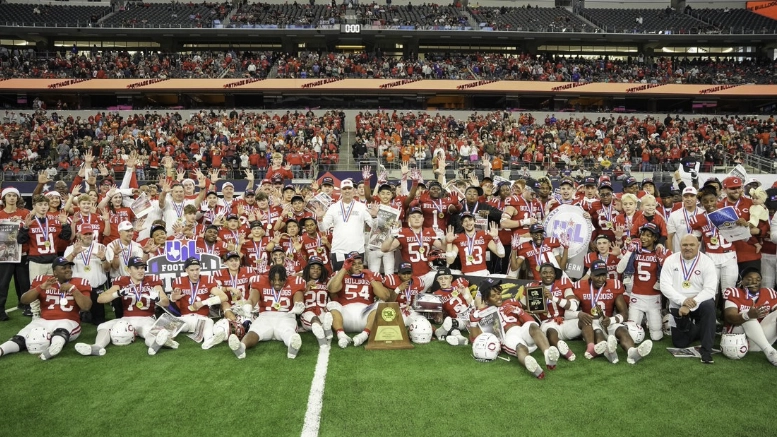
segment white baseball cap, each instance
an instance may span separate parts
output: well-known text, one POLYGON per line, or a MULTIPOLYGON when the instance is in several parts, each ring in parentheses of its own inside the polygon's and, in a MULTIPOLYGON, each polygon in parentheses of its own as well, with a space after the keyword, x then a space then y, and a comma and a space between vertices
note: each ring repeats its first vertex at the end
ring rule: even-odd
POLYGON ((350 179, 346 179, 342 181, 341 180, 340 186, 341 190, 343 188, 349 187, 347 188, 353 188, 353 183, 350 179))
POLYGON ((118 230, 120 231, 124 231, 133 230, 134 228, 133 224, 130 222, 125 220, 121 222, 118 226, 118 230))
POLYGON ((693 187, 687 187, 682 191, 682 195, 690 194, 695 196, 698 194, 697 190, 693 187))

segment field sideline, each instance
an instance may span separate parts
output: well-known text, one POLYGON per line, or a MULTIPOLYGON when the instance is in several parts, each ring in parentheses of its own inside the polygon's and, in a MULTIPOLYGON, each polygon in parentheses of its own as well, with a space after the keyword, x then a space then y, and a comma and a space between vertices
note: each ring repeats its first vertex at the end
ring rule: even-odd
MULTIPOLYGON (((634 367, 625 363, 625 352, 619 351, 621 362, 613 366, 604 359, 584 360, 582 342, 570 342, 579 359, 571 363, 564 361, 542 381, 534 379, 514 360, 482 364, 472 360, 469 347, 455 348, 438 341, 407 351, 366 351, 361 348, 331 349, 319 436, 368 436, 519 435, 661 435, 708 436, 771 435, 774 428, 773 390, 776 372, 761 353, 754 353, 737 362, 716 354, 713 366, 704 366, 695 359, 673 358, 665 349, 671 342, 664 340, 654 345, 652 354, 634 367)), ((76 353, 71 342, 57 358, 47 363, 25 352, 0 358, 2 380, 0 435, 61 436, 98 434, 128 436, 155 435, 243 435, 300 436, 319 348, 313 336, 305 333, 301 352, 295 361, 285 359, 285 347, 279 342, 262 343, 239 362, 224 343, 206 352, 182 334, 180 350, 163 350, 155 357, 147 356, 142 340, 125 347, 109 346, 105 357, 82 357, 76 353)), ((10 321, 0 324, 0 341, 6 341, 30 320, 13 310, 10 321)), ((96 329, 86 324, 79 341, 93 342, 96 329)), ((11 289, 8 308, 16 306, 16 295, 11 289)))

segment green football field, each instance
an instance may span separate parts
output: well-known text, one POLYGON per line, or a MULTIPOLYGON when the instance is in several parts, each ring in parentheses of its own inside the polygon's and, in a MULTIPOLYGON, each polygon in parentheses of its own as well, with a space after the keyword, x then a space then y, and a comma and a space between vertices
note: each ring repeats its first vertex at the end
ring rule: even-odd
MULTIPOLYGON (((405 351, 367 351, 362 348, 332 349, 329 357, 319 431, 320 436, 424 436, 603 435, 764 436, 774 434, 774 392, 777 370, 758 352, 736 362, 716 354, 714 366, 704 366, 696 359, 673 358, 665 349, 671 343, 665 340, 655 345, 652 354, 635 366, 627 365, 624 352, 620 351, 621 362, 614 366, 602 358, 584 360, 582 342, 570 343, 578 358, 575 362, 560 361, 557 369, 546 373, 546 380, 535 380, 514 359, 484 364, 473 361, 470 347, 455 348, 437 341, 405 351)), ((296 360, 287 360, 282 342, 265 343, 248 352, 248 358, 238 361, 225 343, 206 351, 181 334, 179 350, 164 350, 150 358, 142 341, 123 347, 109 346, 104 357, 81 357, 70 343, 58 357, 46 363, 25 352, 0 358, 0 406, 0 436, 170 435, 299 436, 302 430, 319 349, 313 336, 305 333, 302 350, 296 360)), ((30 320, 13 310, 10 321, 0 324, 0 340, 6 341, 30 320)), ((92 342, 97 330, 86 324, 79 341, 92 342)), ((15 293, 11 290, 8 308, 16 307, 15 293)), ((541 353, 534 354, 542 364, 541 353)))

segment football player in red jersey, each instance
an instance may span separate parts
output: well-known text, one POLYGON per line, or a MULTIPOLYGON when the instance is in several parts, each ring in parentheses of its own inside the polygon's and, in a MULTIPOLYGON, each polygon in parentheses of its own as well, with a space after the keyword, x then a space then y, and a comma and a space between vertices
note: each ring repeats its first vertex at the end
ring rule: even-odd
POLYGON ((587 253, 584 258, 584 266, 586 273, 581 279, 588 279, 590 275, 590 268, 592 263, 598 259, 606 263, 608 271, 608 277, 611 279, 618 279, 619 277, 617 269, 619 258, 612 253, 612 243, 607 234, 599 234, 596 238, 594 243, 596 248, 596 252, 587 253))
POLYGON ((536 360, 530 354, 538 348, 543 352, 546 366, 550 370, 554 370, 560 355, 557 348, 550 345, 547 338, 533 317, 524 311, 520 302, 514 299, 503 300, 500 288, 495 281, 489 279, 479 286, 480 294, 487 307, 472 313, 471 321, 477 321, 478 325, 470 327, 471 334, 475 337, 482 332, 494 331, 499 330, 503 350, 510 355, 517 357, 519 363, 524 366, 530 373, 539 379, 544 379, 544 372, 536 360), (486 322, 489 313, 494 314, 499 318, 493 325, 486 322))
POLYGON ((761 233, 761 225, 766 226, 766 222, 762 222, 757 226, 750 223, 750 209, 753 204, 752 200, 743 195, 743 181, 737 177, 731 176, 724 179, 722 184, 725 192, 725 197, 717 203, 718 210, 730 206, 736 211, 738 218, 736 222, 738 226, 749 228, 750 232, 753 237, 747 240, 740 240, 733 242, 737 257, 738 268, 741 273, 748 267, 759 269, 761 264, 760 245, 756 237, 761 233), (759 247, 755 247, 758 243, 759 247))
POLYGON ((719 209, 717 197, 714 187, 705 187, 699 192, 698 196, 704 210, 705 211, 690 218, 688 223, 692 233, 700 240, 705 253, 712 259, 715 265, 720 284, 722 290, 735 287, 738 275, 737 262, 739 253, 734 244, 721 235, 717 227, 708 218, 709 214, 719 209))
POLYGON ((622 296, 624 292, 623 286, 619 280, 608 280, 606 267, 602 261, 595 261, 592 266, 590 279, 578 281, 574 285, 573 290, 576 297, 581 303, 580 310, 577 315, 583 338, 587 342, 586 358, 591 359, 598 355, 604 354, 613 365, 619 361, 616 350, 619 343, 623 349, 627 351, 627 362, 632 365, 651 352, 652 346, 652 340, 645 340, 637 347, 623 322, 628 310, 625 301, 622 296))
MULTIPOLYGON (((421 294, 424 287, 420 278, 413 277, 412 272, 412 265, 409 263, 402 263, 399 267, 399 273, 383 277, 383 283, 391 293, 391 301, 399 303, 401 313, 406 327, 410 327, 413 323, 428 325, 428 333, 432 331, 431 323, 424 317, 413 309, 413 304, 418 295, 421 294)), ((415 339, 411 334, 411 340, 415 339)))
POLYGON ((332 301, 327 306, 333 317, 333 328, 338 338, 338 345, 342 348, 346 348, 352 341, 355 346, 359 346, 367 341, 370 333, 369 328, 374 320, 375 310, 373 304, 376 296, 385 301, 390 301, 390 293, 374 273, 364 268, 361 255, 357 252, 352 252, 344 262, 343 266, 329 282, 328 287, 332 301), (346 335, 346 332, 359 332, 353 339, 346 335))
POLYGON ((250 296, 250 288, 249 283, 251 279, 255 274, 254 270, 249 267, 241 267, 241 255, 236 252, 230 252, 225 255, 225 268, 215 273, 213 277, 220 286, 222 290, 228 298, 228 307, 224 311, 224 318, 218 321, 214 325, 214 331, 219 328, 225 332, 231 332, 231 324, 236 323, 240 324, 253 321, 252 307, 247 303, 250 296))
POLYGON ((434 279, 435 273, 429 264, 429 255, 432 248, 441 249, 442 245, 434 229, 424 226, 423 211, 419 208, 415 207, 408 210, 407 217, 408 227, 400 229, 396 236, 384 240, 381 247, 382 252, 392 252, 399 248, 402 260, 413 264, 413 275, 420 278, 425 286, 424 291, 428 290, 434 279))
MULTIPOLYGON (((424 218, 423 225, 426 228, 445 230, 452 214, 461 211, 461 206, 456 197, 449 195, 443 191, 442 185, 436 181, 431 181, 428 186, 428 191, 423 193, 418 200, 417 207, 421 209, 424 218)), ((414 199, 418 189, 418 181, 415 179, 409 195, 409 199, 414 199)))
POLYGON ((461 263, 461 272, 466 275, 489 275, 486 260, 486 255, 489 250, 499 258, 505 257, 505 250, 499 238, 498 225, 491 222, 488 234, 483 231, 475 229, 475 216, 471 213, 465 212, 460 215, 464 232, 455 236, 453 226, 449 226, 445 239, 447 244, 446 257, 448 264, 452 264, 458 256, 461 263))
POLYGON ((90 296, 91 288, 87 281, 77 278, 72 278, 72 263, 62 256, 53 260, 52 265, 53 275, 38 276, 32 280, 32 288, 23 294, 20 301, 23 304, 30 304, 34 301, 41 301, 41 317, 34 320, 8 341, 0 345, 0 357, 27 349, 32 353, 40 354, 40 359, 47 360, 59 354, 67 342, 78 338, 81 332, 79 312, 90 310, 92 303, 90 296))
POLYGON ((661 295, 659 282, 660 272, 664 260, 672 253, 662 247, 656 247, 660 236, 660 229, 654 223, 646 223, 640 229, 640 244, 632 244, 626 249, 618 266, 618 272, 625 273, 623 283, 627 282, 626 276, 632 284, 626 287, 630 295, 629 300, 628 321, 640 327, 643 317, 647 317, 651 340, 658 341, 663 337, 661 295))
POLYGON ((72 232, 65 211, 59 211, 58 220, 48 220, 47 215, 49 207, 49 199, 42 195, 35 195, 33 199, 33 212, 26 217, 17 236, 17 242, 21 244, 29 243, 30 277, 52 274, 51 263, 57 256, 56 247, 62 240, 66 241, 70 240, 72 232))
POLYGON ((301 223, 304 231, 302 238, 303 246, 308 258, 317 257, 323 260, 325 268, 331 276, 332 269, 329 257, 329 252, 331 245, 327 236, 324 232, 319 232, 317 221, 313 218, 305 218, 301 223))
POLYGON ((270 242, 269 238, 265 236, 265 231, 263 225, 260 221, 256 220, 249 223, 251 231, 247 240, 241 248, 244 264, 255 269, 257 273, 266 273, 269 269, 267 246, 270 242))
POLYGON ((106 352, 106 348, 111 341, 116 345, 125 345, 133 341, 135 335, 145 339, 149 355, 154 355, 165 344, 176 349, 177 343, 169 339, 169 332, 165 330, 159 331, 159 335, 150 334, 150 330, 155 321, 155 312, 156 304, 166 308, 169 304, 169 300, 163 288, 161 279, 156 275, 145 275, 146 263, 140 258, 134 257, 129 260, 128 265, 129 276, 122 276, 113 280, 112 287, 99 295, 97 299, 97 304, 103 305, 119 298, 123 307, 124 316, 100 324, 97 328, 97 336, 94 344, 77 343, 75 349, 83 356, 103 356, 106 352), (114 332, 113 328, 121 321, 126 322, 130 327, 128 332, 123 333, 132 335, 124 335, 120 332, 114 332))
POLYGON ((540 269, 541 281, 530 282, 527 287, 541 286, 546 300, 547 312, 537 314, 540 320, 540 327, 547 337, 550 344, 558 349, 561 356, 573 362, 577 356, 570 350, 566 341, 577 339, 581 336, 581 331, 576 320, 567 320, 565 317, 567 309, 575 313, 579 307, 579 303, 572 290, 572 282, 566 277, 558 278, 556 267, 549 263, 543 263, 540 269))
POLYGON ((511 259, 511 271, 516 274, 526 260, 528 269, 535 280, 540 280, 539 268, 543 263, 548 262, 558 267, 562 270, 566 269, 568 254, 568 244, 558 239, 551 237, 546 239, 544 226, 540 224, 535 224, 530 226, 530 232, 531 240, 524 242, 517 246, 513 247, 513 253, 511 259))
POLYGON ((245 358, 247 349, 253 348, 259 341, 281 340, 287 347, 287 358, 292 359, 296 358, 302 343, 301 337, 296 331, 297 325, 295 315, 303 314, 305 307, 303 300, 306 284, 302 278, 295 276, 287 276, 286 271, 282 266, 271 266, 268 276, 259 275, 252 278, 250 304, 254 307, 259 306, 259 315, 241 341, 235 334, 229 335, 229 346, 239 360, 245 358))
POLYGON ((327 340, 333 338, 332 327, 332 323, 333 319, 332 315, 326 308, 329 301, 329 296, 327 285, 329 277, 329 273, 326 268, 327 264, 322 258, 315 256, 311 256, 308 260, 307 265, 302 273, 302 279, 306 282, 306 286, 304 296, 305 310, 300 317, 301 326, 306 331, 312 331, 314 335, 318 340, 321 347, 327 345, 327 340))
POLYGON ((202 254, 212 254, 221 257, 224 253, 228 252, 226 244, 218 241, 219 230, 218 226, 210 225, 206 229, 204 235, 196 240, 196 252, 202 254))
POLYGON ((201 264, 197 258, 191 257, 184 262, 185 275, 174 280, 172 285, 173 291, 170 299, 174 302, 183 301, 178 305, 181 315, 181 319, 185 322, 184 331, 191 333, 196 331, 198 324, 202 323, 203 342, 202 349, 208 349, 224 341, 227 334, 222 329, 214 330, 214 322, 209 316, 210 306, 219 306, 224 310, 228 305, 228 298, 213 277, 206 275, 201 275, 201 264))
POLYGON ((724 317, 726 324, 726 331, 730 333, 744 332, 749 342, 749 351, 763 351, 771 364, 777 366, 777 350, 773 347, 777 339, 777 291, 771 288, 761 288, 762 277, 757 269, 749 268, 742 275, 741 287, 734 287, 726 289, 723 294, 725 300, 724 317))
POLYGON ((440 327, 435 330, 435 336, 440 340, 445 340, 450 344, 455 346, 460 345, 467 345, 468 339, 462 335, 461 331, 469 328, 470 324, 469 316, 474 304, 473 298, 467 286, 468 282, 462 278, 458 279, 454 285, 451 271, 448 267, 443 267, 437 271, 437 282, 440 288, 433 293, 440 297, 442 305, 442 312, 445 317, 440 327))
POLYGON ((218 237, 223 245, 225 245, 228 251, 239 252, 241 243, 245 241, 245 236, 251 229, 247 226, 241 225, 240 218, 237 214, 229 214, 226 219, 226 225, 221 227, 218 233, 218 237))

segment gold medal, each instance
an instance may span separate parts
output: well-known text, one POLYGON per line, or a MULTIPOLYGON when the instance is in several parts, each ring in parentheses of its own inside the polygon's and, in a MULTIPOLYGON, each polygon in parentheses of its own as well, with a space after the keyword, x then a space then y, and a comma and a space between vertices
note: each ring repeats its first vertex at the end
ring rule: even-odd
POLYGON ((688 289, 692 286, 691 285, 690 281, 685 281, 682 283, 682 287, 686 289, 688 289))
POLYGON ((608 230, 613 228, 613 223, 611 222, 606 222, 605 225, 605 229, 609 229, 608 230))
POLYGON ((141 300, 137 301, 136 306, 139 309, 143 309, 144 307, 144 306, 141 300))
POLYGON ((47 248, 49 248, 51 244, 50 241, 45 241, 44 246, 47 248))
POLYGON ((319 247, 318 249, 317 247, 317 251, 318 253, 322 253, 324 252, 324 248, 323 247, 319 247))
POLYGON ((196 307, 193 305, 189 305, 188 308, 189 311, 193 312, 197 311, 196 307))
POLYGON ((717 243, 719 242, 717 237, 714 236, 710 238, 710 244, 715 245, 719 244, 717 243))
POLYGON ((276 310, 280 310, 281 306, 281 304, 276 302, 271 306, 276 310))
POLYGON ((457 298, 459 296, 459 292, 456 290, 454 290, 451 294, 451 295, 453 298, 457 298))
POLYGON ((474 257, 470 255, 471 256, 467 256, 467 262, 469 263, 473 263, 474 261, 474 257))
POLYGON ((291 260, 292 259, 294 258, 294 254, 292 253, 288 253, 287 256, 287 258, 291 260))
POLYGON ((422 247, 420 247, 418 251, 419 253, 423 255, 425 253, 425 249, 422 247))
POLYGON ((539 272, 540 271, 540 267, 539 265, 535 267, 535 270, 539 272))
POLYGON ((599 306, 598 305, 591 308, 590 314, 595 318, 597 318, 600 316, 601 312, 601 310, 599 306))
POLYGON ((85 272, 89 272, 91 271, 91 267, 89 266, 85 266, 84 269, 85 272))
POLYGON ((442 212, 441 211, 438 215, 439 218, 442 219, 444 218, 444 213, 442 212))

